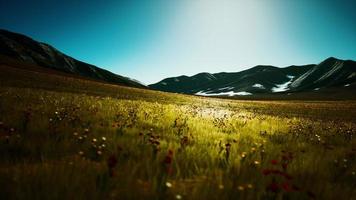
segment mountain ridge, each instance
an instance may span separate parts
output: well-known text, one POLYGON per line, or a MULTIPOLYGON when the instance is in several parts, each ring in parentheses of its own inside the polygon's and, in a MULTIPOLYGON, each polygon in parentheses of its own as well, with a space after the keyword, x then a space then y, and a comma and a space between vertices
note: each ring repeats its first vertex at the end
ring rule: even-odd
POLYGON ((317 64, 297 65, 293 65, 285 67, 278 67, 270 65, 258 65, 242 71, 236 72, 227 72, 211 73, 205 72, 196 74, 192 76, 182 76, 166 78, 154 84, 148 86, 154 89, 169 92, 200 95, 205 96, 231 96, 276 93, 285 93, 302 92, 315 90, 316 91, 322 88, 337 87, 342 87, 352 84, 356 81, 356 62, 351 60, 342 60, 334 57, 330 57, 317 64))
POLYGON ((0 29, 0 55, 2 55, 21 62, 29 64, 34 64, 43 67, 67 73, 81 76, 82 77, 89 78, 115 84, 143 88, 147 88, 146 86, 130 78, 115 74, 109 71, 76 59, 63 53, 52 46, 43 42, 39 42, 25 35, 2 29, 0 29))

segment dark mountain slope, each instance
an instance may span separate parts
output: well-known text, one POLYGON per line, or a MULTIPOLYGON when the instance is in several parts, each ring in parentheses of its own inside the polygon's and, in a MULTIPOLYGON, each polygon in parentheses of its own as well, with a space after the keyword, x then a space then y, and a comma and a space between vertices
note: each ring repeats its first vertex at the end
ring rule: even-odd
POLYGON ((244 91, 260 93, 269 90, 275 86, 275 84, 280 84, 289 80, 288 76, 299 76, 309 70, 313 65, 300 66, 300 67, 293 66, 286 68, 279 68, 271 66, 264 66, 257 66, 250 69, 239 72, 229 73, 224 72, 215 74, 203 73, 198 74, 191 77, 183 76, 165 79, 157 83, 149 86, 152 88, 159 90, 171 92, 180 92, 190 94, 194 94, 200 91, 208 91, 211 93, 233 91, 244 91))
POLYGON ((240 95, 263 94, 286 92, 291 93, 296 92, 317 91, 324 88, 337 87, 346 87, 356 81, 356 62, 349 60, 344 61, 334 58, 329 58, 319 64, 315 64, 299 66, 292 66, 281 68, 272 66, 260 65, 240 72, 228 73, 225 72, 212 74, 206 73, 201 73, 190 77, 184 76, 169 78, 163 80, 155 84, 150 85, 151 88, 169 92, 176 92, 190 94, 195 94, 209 96, 229 96, 240 95))
POLYGON ((117 75, 108 71, 95 66, 77 60, 62 53, 53 47, 49 45, 44 43, 38 42, 24 35, 19 34, 0 29, 0 55, 2 55, 25 63, 32 64, 68 73, 77 75, 88 78, 94 79, 111 83, 129 86, 138 87, 144 88, 145 86, 135 81, 123 76, 117 75))
POLYGON ((352 83, 356 81, 356 62, 349 60, 344 61, 331 57, 322 62, 318 65, 317 65, 312 68, 307 72, 293 81, 294 82, 290 85, 292 90, 309 90, 319 88, 326 88, 336 86, 343 86, 352 83))

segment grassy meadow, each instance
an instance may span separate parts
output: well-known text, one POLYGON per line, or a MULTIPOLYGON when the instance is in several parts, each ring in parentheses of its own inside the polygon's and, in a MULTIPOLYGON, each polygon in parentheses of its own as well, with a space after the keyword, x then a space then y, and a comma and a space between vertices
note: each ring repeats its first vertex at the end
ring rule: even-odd
POLYGON ((356 199, 356 101, 248 101, 207 98, 129 88, 56 75, 1 66, 0 87, 0 199, 179 199, 341 199, 356 199))

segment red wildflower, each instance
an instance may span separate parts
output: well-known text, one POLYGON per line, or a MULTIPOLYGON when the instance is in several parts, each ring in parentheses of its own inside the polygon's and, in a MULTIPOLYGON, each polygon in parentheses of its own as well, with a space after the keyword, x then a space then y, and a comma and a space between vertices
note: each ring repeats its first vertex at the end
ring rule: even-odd
POLYGON ((281 170, 271 169, 265 169, 261 172, 265 175, 274 174, 280 174, 284 172, 279 171, 281 170))
POLYGON ((163 164, 164 162, 164 166, 167 174, 172 174, 173 170, 172 164, 173 158, 173 151, 171 150, 169 150, 168 153, 165 158, 163 164))
POLYGON ((281 184, 282 189, 287 192, 289 192, 293 191, 293 189, 289 184, 288 182, 285 182, 281 184))
POLYGON ((262 172, 263 175, 268 175, 272 174, 279 175, 289 180, 291 180, 293 177, 290 175, 286 173, 279 170, 273 169, 264 169, 262 172))
POLYGON ((277 160, 271 160, 271 164, 275 165, 279 163, 278 162, 277 160))
POLYGON ((165 158, 164 161, 165 164, 171 164, 173 160, 173 151, 171 150, 169 150, 168 153, 165 158))

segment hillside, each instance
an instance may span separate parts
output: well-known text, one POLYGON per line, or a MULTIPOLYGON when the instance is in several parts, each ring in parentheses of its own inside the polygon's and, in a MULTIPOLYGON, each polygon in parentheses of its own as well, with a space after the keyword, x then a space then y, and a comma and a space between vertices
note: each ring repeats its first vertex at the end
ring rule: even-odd
POLYGON ((121 85, 144 88, 147 87, 140 83, 129 78, 118 75, 106 70, 77 60, 64 54, 48 44, 36 41, 27 36, 0 29, 0 63, 6 64, 10 64, 14 62, 22 63, 22 66, 30 65, 43 67, 78 76, 121 85))
POLYGON ((349 60, 341 60, 334 58, 329 58, 319 64, 315 65, 292 66, 281 68, 270 66, 257 66, 250 69, 234 73, 217 73, 213 74, 207 73, 201 73, 190 77, 186 76, 182 76, 165 79, 148 87, 163 91, 208 96, 234 96, 255 95, 279 93, 290 93, 311 92, 318 93, 330 89, 334 90, 337 88, 342 91, 345 91, 345 87, 355 87, 356 77, 356 62, 349 60))

